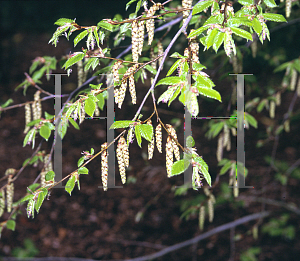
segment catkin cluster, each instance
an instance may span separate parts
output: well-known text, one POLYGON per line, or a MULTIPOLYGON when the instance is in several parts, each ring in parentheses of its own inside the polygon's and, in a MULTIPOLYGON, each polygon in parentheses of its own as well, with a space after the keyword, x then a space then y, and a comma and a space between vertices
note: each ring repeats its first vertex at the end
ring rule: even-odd
MULTIPOLYGON (((154 20, 155 19, 151 18, 146 21, 146 27, 148 34, 148 45, 151 45, 152 42, 154 37, 154 28, 155 30, 154 20)), ((147 12, 146 17, 150 17, 154 16, 155 12, 161 8, 162 6, 162 4, 160 3, 156 3, 155 5, 151 6, 147 12)))
POLYGON ((28 126, 26 126, 30 121, 31 123, 31 108, 29 103, 26 103, 25 106, 25 125, 24 133, 26 134, 30 129, 30 127, 28 126))
POLYGON ((34 95, 34 102, 32 104, 33 120, 36 120, 41 118, 42 116, 42 108, 40 99, 40 95, 41 91, 38 90, 34 95))
POLYGON ((0 218, 3 214, 5 209, 5 193, 4 189, 1 189, 0 192, 0 218))
POLYGON ((166 125, 167 129, 170 135, 169 134, 167 138, 166 149, 166 164, 167 176, 170 177, 171 177, 171 173, 173 162, 173 152, 177 161, 180 160, 180 153, 179 148, 175 140, 177 141, 177 135, 175 130, 171 125, 167 124, 166 125))
POLYGON ((134 20, 132 23, 132 56, 133 62, 138 62, 138 56, 141 55, 143 47, 144 39, 144 26, 145 22, 142 20, 143 21, 134 20))
POLYGON ((123 136, 119 139, 116 152, 117 153, 117 157, 119 169, 120 174, 121 178, 122 184, 125 184, 126 182, 126 175, 125 168, 129 166, 129 153, 127 144, 125 139, 123 136))
POLYGON ((134 77, 134 73, 137 69, 138 68, 138 64, 135 65, 129 68, 123 76, 121 84, 121 86, 119 89, 115 89, 114 96, 115 94, 115 101, 119 108, 121 108, 125 97, 127 86, 127 79, 129 83, 129 89, 131 96, 133 105, 134 104, 136 104, 136 94, 134 77))
POLYGON ((157 148, 160 153, 162 153, 162 127, 160 123, 156 126, 155 132, 156 144, 156 146, 157 148))
POLYGON ((286 17, 289 18, 290 16, 292 5, 292 0, 286 0, 286 5, 285 9, 286 13, 286 17))
POLYGON ((45 179, 46 174, 50 171, 53 171, 53 168, 52 163, 50 159, 50 154, 47 154, 44 158, 44 169, 40 174, 41 186, 43 187, 47 185, 47 183, 45 179))
POLYGON ((122 62, 121 60, 117 60, 119 61, 115 62, 112 68, 113 78, 114 82, 114 86, 120 85, 119 84, 119 75, 118 71, 120 66, 121 66, 122 62))
POLYGON ((105 191, 107 191, 108 187, 108 159, 107 146, 107 142, 105 142, 105 143, 101 145, 101 150, 103 150, 101 154, 101 174, 103 189, 105 191))
MULTIPOLYGON (((191 8, 192 6, 192 0, 182 0, 182 7, 185 8, 191 8)), ((191 10, 187 10, 183 11, 183 22, 184 24, 186 20, 189 15, 190 11, 191 10)))

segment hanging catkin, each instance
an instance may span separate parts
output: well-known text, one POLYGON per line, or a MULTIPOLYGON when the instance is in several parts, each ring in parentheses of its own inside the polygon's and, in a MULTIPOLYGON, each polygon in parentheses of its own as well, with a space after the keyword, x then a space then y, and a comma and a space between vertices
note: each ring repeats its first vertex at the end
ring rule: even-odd
MULTIPOLYGON (((164 53, 163 46, 161 42, 162 41, 158 41, 157 45, 158 51, 158 56, 162 55, 164 53)), ((162 62, 163 57, 160 57, 158 60, 158 65, 160 66, 162 62)))
POLYGON ((4 189, 1 189, 0 192, 0 218, 3 214, 5 209, 5 193, 4 189))
POLYGON ((166 149, 166 164, 167 176, 170 177, 171 177, 171 173, 173 162, 173 152, 172 139, 169 135, 167 138, 166 149))
MULTIPOLYGON (((152 159, 153 157, 154 147, 155 139, 154 141, 154 136, 153 134, 151 141, 152 142, 148 142, 148 160, 152 159)), ((147 122, 148 125, 152 126, 152 122, 153 121, 149 120, 147 122)))
MULTIPOLYGON (((124 154, 123 156, 124 150, 124 143, 125 139, 124 138, 122 139, 120 138, 118 142, 116 153, 117 153, 117 157, 119 169, 120 174, 121 178, 122 184, 125 184, 126 182, 126 174, 125 167, 124 154)), ((126 145, 126 142, 125 143, 126 145)), ((129 158, 129 155, 128 156, 129 158)))
POLYGON ((6 170, 5 175, 8 176, 8 182, 6 187, 7 205, 7 212, 11 212, 12 208, 14 192, 13 175, 15 174, 16 170, 12 168, 10 168, 6 170))
POLYGON ((180 153, 179 148, 176 142, 178 139, 177 140, 177 135, 175 130, 172 125, 166 124, 166 126, 170 134, 174 139, 171 138, 172 144, 173 149, 175 157, 177 161, 180 160, 180 153))
POLYGON ((120 83, 118 71, 119 68, 122 63, 122 61, 121 60, 117 60, 119 61, 115 62, 112 68, 113 78, 114 82, 114 86, 118 86, 120 83))
POLYGON ((132 23, 132 36, 131 34, 132 42, 132 56, 133 62, 138 62, 139 43, 139 34, 138 21, 136 20, 135 19, 132 23))
POLYGON ((144 39, 144 30, 145 20, 144 22, 143 20, 138 22, 138 54, 141 55, 143 47, 144 39))
POLYGON ((108 159, 107 146, 107 142, 105 142, 105 143, 101 145, 101 150, 103 150, 101 154, 101 176, 103 188, 104 191, 107 191, 108 185, 108 159))
MULTIPOLYGON (((146 21, 146 27, 148 34, 148 45, 151 45, 152 42, 154 37, 154 31, 155 27, 154 20, 155 19, 151 18, 146 21)), ((146 17, 150 17, 154 16, 155 12, 161 8, 162 4, 160 3, 156 3, 155 5, 151 6, 147 12, 146 17)))
MULTIPOLYGON (((192 6, 192 0, 182 0, 182 7, 185 8, 191 8, 192 6)), ((187 10, 183 11, 183 22, 184 24, 186 20, 189 15, 190 11, 191 10, 187 10)))
POLYGON ((160 123, 156 126, 155 132, 156 146, 159 152, 162 153, 162 127, 160 123))
POLYGON ((25 127, 24 132, 25 134, 29 131, 30 127, 28 126, 26 126, 30 121, 31 123, 31 108, 29 103, 26 103, 25 105, 25 127))
POLYGON ((34 95, 34 101, 36 102, 32 103, 33 120, 36 120, 41 118, 42 116, 42 109, 41 105, 40 96, 41 91, 38 90, 34 95))

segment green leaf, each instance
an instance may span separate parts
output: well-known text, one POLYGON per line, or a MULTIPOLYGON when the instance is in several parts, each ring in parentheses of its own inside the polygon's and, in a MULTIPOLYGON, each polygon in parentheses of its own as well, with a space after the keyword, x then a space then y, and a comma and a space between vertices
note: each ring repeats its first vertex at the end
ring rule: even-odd
POLYGON ((62 26, 66 24, 67 23, 73 24, 71 23, 75 22, 71 19, 65 18, 61 18, 59 19, 53 24, 57 25, 62 26))
POLYGON ((138 0, 130 0, 126 5, 126 12, 127 10, 131 4, 135 2, 136 1, 138 0))
POLYGON ((110 128, 111 129, 126 128, 133 124, 134 122, 135 121, 124 120, 120 120, 122 121, 117 121, 112 124, 110 128))
POLYGON ((68 68, 79 61, 83 59, 85 55, 83 52, 75 52, 74 55, 65 62, 62 68, 68 69, 66 68, 68 68))
POLYGON ((45 119, 50 120, 48 119, 53 119, 54 117, 55 116, 48 113, 45 111, 45 119))
POLYGON ((181 90, 181 87, 177 85, 177 89, 176 90, 173 94, 171 98, 169 99, 168 106, 170 106, 171 102, 178 96, 181 90))
POLYGON ((247 113, 245 113, 245 119, 252 127, 257 128, 257 120, 251 115, 247 113))
POLYGON ((153 136, 153 126, 148 124, 140 124, 142 125, 138 125, 134 128, 136 129, 134 130, 139 129, 139 131, 142 137, 149 141, 150 143, 153 136))
POLYGON ((270 21, 279 22, 287 22, 283 15, 270 13, 266 13, 262 14, 263 18, 270 21))
POLYGON ((95 101, 91 98, 89 98, 85 100, 85 102, 84 109, 87 114, 91 117, 93 116, 96 106, 95 101))
POLYGON ((191 32, 188 36, 188 38, 192 38, 197 36, 203 32, 208 29, 208 26, 203 26, 191 32))
POLYGON ((161 85, 171 85, 176 84, 180 82, 181 82, 181 78, 177 76, 169 76, 171 77, 167 77, 160 80, 156 85, 156 86, 161 85))
POLYGON ((232 166, 232 162, 230 161, 229 161, 221 168, 220 173, 220 175, 222 175, 226 173, 231 167, 232 166))
POLYGON ((141 137, 140 129, 136 127, 140 126, 138 125, 136 125, 135 128, 135 134, 137 141, 137 142, 140 148, 141 146, 141 140, 142 142, 141 137))
POLYGON ((20 204, 23 202, 30 200, 35 196, 32 194, 28 195, 27 195, 20 199, 18 202, 20 204))
POLYGON ((190 148, 194 147, 195 146, 195 142, 192 136, 188 136, 186 140, 186 146, 190 148))
POLYGON ((39 192, 38 197, 36 201, 35 208, 38 213, 39 211, 41 206, 44 200, 47 195, 47 191, 48 193, 47 189, 42 190, 44 191, 39 192))
POLYGON ((6 223, 7 230, 8 229, 14 231, 15 229, 16 224, 14 220, 8 220, 6 223))
POLYGON ((45 180, 48 181, 54 180, 55 174, 55 172, 53 171, 48 171, 45 177, 45 180))
POLYGON ((100 45, 99 40, 98 29, 96 26, 94 30, 93 29, 93 34, 94 34, 97 44, 98 47, 100 47, 99 43, 100 45))
POLYGON ((222 102, 221 97, 219 92, 213 89, 204 87, 198 87, 197 85, 197 88, 200 94, 205 96, 211 98, 215 99, 221 102, 222 102))
POLYGON ((78 160, 77 165, 79 168, 84 162, 84 157, 82 157, 78 160))
POLYGON ((244 17, 233 17, 235 18, 230 18, 227 22, 227 26, 232 27, 238 27, 242 25, 244 25, 250 27, 252 26, 252 22, 246 18, 244 17))
POLYGON ((250 33, 244 30, 239 28, 231 27, 232 32, 237 35, 248 40, 253 41, 252 36, 250 33))
POLYGON ((75 177, 73 174, 69 179, 65 187, 65 191, 67 191, 70 195, 71 197, 71 192, 72 192, 75 186, 75 177))
POLYGON ((218 31, 218 32, 214 39, 213 48, 216 53, 217 53, 217 52, 224 40, 225 33, 218 31))
POLYGON ((206 66, 203 65, 198 63, 193 63, 192 66, 194 70, 200 71, 207 68, 206 67, 206 66))
POLYGON ((191 115, 191 116, 196 117, 199 113, 199 107, 197 98, 196 94, 190 91, 189 91, 186 96, 186 102, 187 108, 191 115))
POLYGON ((68 120, 65 118, 63 118, 60 122, 58 126, 58 134, 60 135, 61 139, 63 139, 67 131, 68 124, 68 120))
POLYGON ((105 100, 103 96, 103 93, 101 93, 97 95, 96 98, 98 99, 98 103, 97 103, 100 109, 103 110, 105 104, 105 100))
POLYGON ((35 120, 34 120, 28 123, 26 126, 30 126, 28 127, 33 126, 36 125, 34 124, 40 123, 41 120, 39 119, 35 120))
POLYGON ((260 34, 262 30, 262 26, 258 19, 255 17, 252 21, 252 26, 255 31, 257 34, 257 35, 261 35, 260 34))
POLYGON ((13 103, 13 100, 12 99, 8 99, 5 103, 3 103, 0 107, 4 108, 7 107, 12 103, 13 103))
POLYGON ((32 137, 34 130, 34 129, 33 129, 29 130, 29 131, 26 135, 23 142, 23 147, 25 147, 28 143, 29 145, 32 139, 32 137))
POLYGON ((211 32, 207 35, 206 42, 206 46, 208 50, 212 45, 213 45, 216 34, 217 36, 218 30, 219 29, 215 28, 214 29, 210 31, 211 32))
POLYGON ((156 75, 157 71, 158 70, 156 70, 151 66, 149 64, 145 66, 145 70, 146 69, 151 73, 154 75, 156 75))
POLYGON ((84 68, 84 71, 88 71, 90 68, 91 66, 94 71, 97 66, 98 66, 99 62, 99 59, 94 57, 91 58, 90 57, 84 68))
POLYGON ((77 35, 74 40, 74 47, 88 34, 88 30, 84 30, 84 31, 77 35))
POLYGON ((50 128, 45 125, 41 126, 41 127, 39 131, 40 136, 42 137, 47 141, 51 134, 51 132, 50 128))
POLYGON ((109 23, 104 20, 100 21, 97 25, 99 27, 101 27, 107 30, 112 32, 113 30, 113 25, 109 23))
POLYGON ((203 161, 202 157, 195 157, 194 160, 196 163, 197 161, 198 167, 200 171, 203 175, 210 187, 211 185, 211 177, 208 171, 208 166, 204 160, 203 161))
POLYGON ((213 1, 209 0, 211 1, 203 1, 197 4, 193 7, 193 10, 192 15, 194 15, 201 12, 206 9, 213 4, 213 1))
POLYGON ((71 118, 69 118, 69 122, 72 124, 75 129, 80 130, 80 128, 78 124, 75 122, 77 121, 75 121, 71 118))
POLYGON ((253 0, 238 0, 238 1, 241 5, 245 5, 248 6, 253 5, 253 0))
POLYGON ((178 175, 182 173, 186 170, 187 170, 190 164, 190 162, 189 161, 185 159, 181 159, 181 160, 175 162, 172 166, 171 172, 171 176, 173 176, 178 175))
POLYGON ((181 63, 181 59, 178 59, 171 67, 168 72, 166 76, 170 76, 177 68, 180 64, 181 63))
POLYGON ((266 0, 262 1, 269 7, 272 8, 277 7, 277 6, 274 0, 266 0))
POLYGON ((82 167, 78 169, 78 174, 88 174, 89 171, 88 170, 86 167, 82 167))
POLYGON ((169 57, 174 58, 182 58, 182 59, 187 57, 183 56, 177 52, 176 52, 174 53, 169 57))

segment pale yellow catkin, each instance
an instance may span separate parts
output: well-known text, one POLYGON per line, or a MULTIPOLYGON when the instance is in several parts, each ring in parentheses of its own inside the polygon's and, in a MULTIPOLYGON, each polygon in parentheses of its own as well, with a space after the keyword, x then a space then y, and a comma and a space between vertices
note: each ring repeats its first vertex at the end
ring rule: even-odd
POLYGON ((199 227, 201 231, 202 231, 204 227, 205 217, 205 206, 201 206, 199 210, 199 227))
POLYGON ((207 203, 208 211, 209 222, 212 222, 214 217, 214 208, 213 203, 211 199, 208 199, 207 203))
POLYGON ((284 123, 284 129, 286 132, 290 132, 290 120, 286 120, 284 123))
POLYGON ((300 97, 300 76, 298 80, 297 86, 296 93, 297 91, 297 96, 300 97))
MULTIPOLYGON (((154 51, 152 47, 150 50, 150 60, 152 61, 151 63, 151 67, 156 70, 157 68, 157 61, 155 60, 154 62, 155 57, 156 58, 156 54, 155 56, 154 51)), ((152 76, 151 79, 151 83, 152 85, 154 79, 152 76)))
POLYGON ((131 37, 132 41, 132 56, 133 62, 138 62, 139 42, 139 36, 138 32, 139 30, 138 25, 138 21, 136 20, 135 19, 132 23, 132 33, 131 37))
POLYGON ((141 55, 143 47, 144 39, 144 33, 145 21, 141 20, 143 21, 139 21, 138 26, 138 54, 141 55))
POLYGON ((157 148, 160 153, 162 153, 162 127, 160 123, 156 126, 155 132, 156 144, 156 146, 157 148))
POLYGON ((108 159, 107 146, 107 142, 106 142, 101 145, 101 150, 103 150, 101 154, 101 176, 103 188, 104 191, 107 191, 108 187, 108 159))
POLYGON ((290 16, 292 4, 292 0, 286 0, 286 5, 285 9, 286 13, 286 17, 289 18, 290 16))
POLYGON ((121 60, 117 60, 119 61, 115 62, 112 68, 113 78, 114 82, 114 86, 118 86, 120 83, 118 71, 120 66, 121 66, 122 62, 121 60))
POLYGON ((3 214, 5 209, 5 191, 6 190, 2 189, 0 191, 0 218, 3 214))
POLYGON ((13 174, 15 173, 15 169, 7 169, 5 175, 8 175, 8 183, 6 187, 7 205, 7 212, 11 212, 12 208, 14 192, 14 185, 12 180, 13 178, 13 174))
POLYGON ((257 46, 258 48, 257 44, 257 40, 255 40, 251 43, 250 48, 251 46, 252 56, 254 58, 256 58, 257 52, 257 46))
POLYGON ((239 187, 237 186, 237 182, 236 180, 235 185, 233 189, 233 194, 235 198, 237 198, 239 194, 239 187))
MULTIPOLYGON (((152 142, 148 142, 148 160, 152 159, 153 157, 154 149, 155 141, 154 136, 153 134, 151 141, 152 142)), ((147 122, 148 125, 152 126, 152 122, 153 121, 149 120, 147 122)))
POLYGON ((83 61, 81 60, 77 62, 77 70, 78 82, 78 86, 81 86, 84 82, 84 76, 83 61))
POLYGON ((279 106, 280 106, 281 102, 281 92, 278 91, 275 96, 276 100, 276 105, 279 106))
POLYGON ((270 106, 269 110, 270 118, 272 118, 272 120, 275 116, 275 110, 276 104, 274 100, 271 100, 270 102, 270 106))
POLYGON ((296 84, 297 80, 297 72, 294 68, 292 71, 291 77, 290 86, 291 91, 294 91, 295 89, 296 84))
POLYGON ((222 160, 223 150, 223 134, 220 134, 218 140, 217 152, 216 154, 218 162, 222 160))
POLYGON ((30 121, 31 123, 31 108, 29 103, 26 103, 25 106, 25 125, 24 133, 26 134, 30 129, 30 127, 28 126, 26 126, 30 121))
MULTIPOLYGON (((185 8, 191 8, 192 6, 192 0, 182 0, 182 7, 185 8)), ((189 15, 190 11, 191 10, 187 10, 183 11, 183 22, 184 24, 186 20, 189 15)))
POLYGON ((80 108, 79 123, 80 125, 85 119, 85 113, 84 104, 79 105, 82 106, 80 108))
POLYGON ((122 139, 119 139, 116 152, 117 153, 117 157, 119 169, 120 174, 121 178, 122 184, 125 184, 126 182, 126 177, 125 164, 123 154, 123 148, 122 139))
POLYGON ((173 152, 172 139, 169 135, 167 138, 166 149, 166 164, 167 176, 170 177, 171 177, 171 173, 173 162, 173 152))
MULTIPOLYGON (((148 34, 148 45, 151 45, 152 42, 154 37, 154 31, 155 27, 154 20, 153 18, 149 18, 146 22, 146 27, 148 34)), ((161 8, 162 6, 162 4, 160 3, 156 3, 155 5, 151 6, 147 12, 146 17, 150 17, 154 16, 155 12, 161 8)))
POLYGON ((33 119, 34 120, 40 119, 42 116, 42 109, 41 105, 40 96, 41 91, 38 90, 34 95, 34 101, 36 102, 32 103, 33 119))
MULTIPOLYGON (((158 56, 162 55, 164 52, 163 46, 161 42, 162 41, 158 41, 157 45, 158 51, 158 56)), ((160 57, 158 60, 158 65, 160 66, 162 62, 163 57, 160 57)))
POLYGON ((199 170, 197 166, 194 166, 193 168, 193 172, 192 179, 194 182, 196 186, 197 187, 193 189, 197 189, 196 190, 202 186, 201 179, 199 172, 199 170))
POLYGON ((166 124, 166 126, 169 132, 172 137, 171 139, 174 155, 177 161, 180 160, 180 151, 178 146, 176 142, 177 140, 178 142, 177 135, 175 130, 172 125, 166 124))

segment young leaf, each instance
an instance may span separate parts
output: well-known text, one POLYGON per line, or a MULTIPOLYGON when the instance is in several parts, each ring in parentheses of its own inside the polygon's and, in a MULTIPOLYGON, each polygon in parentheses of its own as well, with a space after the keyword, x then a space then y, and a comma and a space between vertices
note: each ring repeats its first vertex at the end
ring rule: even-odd
POLYGON ((250 33, 244 30, 239 28, 231 27, 232 32, 237 35, 248 40, 253 41, 252 36, 250 33))
POLYGON ((105 100, 103 96, 103 93, 101 93, 97 95, 96 98, 98 99, 98 103, 97 103, 99 108, 102 110, 103 110, 105 104, 105 100))
POLYGON ((45 125, 41 126, 41 127, 39 131, 40 136, 42 137, 47 141, 51 134, 51 132, 50 128, 45 125))
POLYGON ((112 124, 110 128, 111 129, 126 128, 130 126, 130 125, 134 123, 134 121, 124 120, 120 120, 122 121, 117 121, 112 124))
POLYGON ((206 163, 202 158, 203 157, 195 157, 194 159, 197 163, 201 173, 202 173, 204 177, 209 185, 210 187, 211 185, 211 177, 208 171, 208 167, 206 163))
POLYGON ((194 15, 201 12, 206 9, 213 4, 213 1, 203 1, 199 3, 194 6, 193 10, 192 15, 194 15))
POLYGON ((151 66, 149 64, 145 66, 145 70, 146 69, 151 73, 154 75, 156 75, 157 71, 158 70, 156 70, 151 66))
POLYGON ((231 167, 232 166, 232 162, 230 161, 229 161, 221 168, 220 173, 220 175, 222 175, 226 173, 231 167))
POLYGON ((148 124, 140 124, 142 125, 137 125, 135 129, 137 129, 138 128, 141 135, 141 136, 150 142, 151 142, 151 140, 153 136, 153 126, 148 124))
POLYGON ((84 109, 87 114, 92 117, 94 113, 96 106, 95 101, 91 98, 89 96, 89 98, 85 100, 85 104, 84 109))
POLYGON ((272 8, 277 7, 277 6, 274 0, 264 0, 264 2, 268 7, 272 8))
POLYGON ((136 125, 135 128, 135 134, 137 141, 138 144, 141 148, 141 136, 140 129, 136 127, 140 126, 138 125, 136 125))
POLYGON ((178 175, 182 173, 186 170, 187 170, 190 164, 190 162, 189 161, 185 159, 181 159, 181 160, 175 162, 172 166, 171 172, 171 176, 173 176, 178 175))
POLYGON ((38 197, 36 201, 35 208, 38 213, 39 211, 39 210, 44 200, 47 195, 47 191, 48 193, 47 189, 42 190, 44 191, 39 192, 38 197))
POLYGON ((248 123, 249 121, 249 123, 252 127, 257 128, 257 120, 251 115, 247 113, 245 113, 245 119, 248 123))
POLYGON ((219 31, 215 37, 214 39, 213 48, 216 53, 217 53, 217 52, 224 40, 225 33, 219 31))
POLYGON ((71 192, 72 192, 75 186, 75 177, 73 174, 69 179, 65 187, 65 191, 67 191, 70 195, 71 197, 71 192))
POLYGON ((253 0, 238 0, 238 1, 240 4, 248 6, 253 5, 253 0))
POLYGON ((215 41, 214 41, 216 34, 217 36, 218 30, 219 29, 215 28, 207 35, 206 42, 206 46, 208 50, 211 46, 212 46, 215 41))
POLYGON ((71 19, 65 18, 61 18, 59 19, 53 24, 57 25, 62 26, 66 24, 67 23, 73 24, 71 23, 75 22, 71 19))
POLYGON ((197 86, 197 88, 200 94, 205 96, 211 98, 215 99, 221 102, 222 102, 221 97, 219 92, 215 90, 210 88, 202 87, 197 86))
POLYGON ((77 35, 74 40, 74 47, 88 34, 88 30, 84 30, 84 31, 77 35))
POLYGON ((178 59, 171 67, 168 72, 166 76, 169 76, 177 69, 181 62, 181 59, 178 59))
POLYGON ((169 76, 171 77, 167 77, 160 80, 156 85, 156 86, 161 85, 171 85, 176 84, 180 82, 181 82, 181 78, 177 76, 169 76))
POLYGON ((80 129, 77 123, 71 118, 69 118, 69 122, 72 124, 75 129, 80 130, 80 129))
POLYGON ((7 230, 8 229, 14 231, 15 229, 16 224, 14 220, 8 220, 6 223, 7 230))
POLYGON ((262 26, 258 19, 255 17, 252 21, 252 26, 255 31, 257 34, 257 35, 261 35, 260 34, 262 30, 262 26))
POLYGON ((112 32, 113 30, 113 25, 109 23, 104 20, 100 21, 97 25, 99 27, 101 27, 107 30, 112 32))
POLYGON ((47 181, 54 180, 55 175, 54 171, 51 171, 47 172, 47 173, 45 177, 46 182, 47 181))
POLYGON ((186 140, 186 146, 190 148, 194 147, 195 146, 195 142, 192 136, 188 136, 186 140))
POLYGON ((78 160, 77 165, 79 168, 84 162, 84 157, 82 157, 78 160))
POLYGON ((68 69, 71 66, 84 58, 85 54, 81 52, 75 52, 77 53, 73 53, 75 54, 65 62, 62 68, 68 69))
POLYGON ((78 174, 88 174, 89 171, 88 170, 86 167, 82 167, 78 169, 78 174))
POLYGON ((262 15, 264 19, 276 22, 287 22, 283 15, 270 13, 266 13, 262 14, 262 15))

